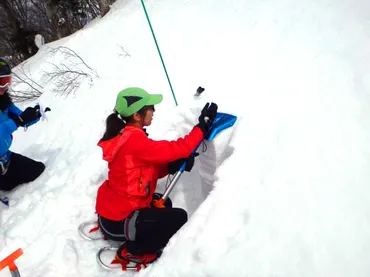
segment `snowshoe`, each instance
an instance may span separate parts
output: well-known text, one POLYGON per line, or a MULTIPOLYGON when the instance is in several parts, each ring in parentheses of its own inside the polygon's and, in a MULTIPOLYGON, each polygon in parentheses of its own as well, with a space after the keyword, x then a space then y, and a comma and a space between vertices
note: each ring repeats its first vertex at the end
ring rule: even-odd
POLYGON ((162 252, 153 253, 141 255, 134 255, 129 253, 126 248, 124 242, 119 248, 113 247, 109 247, 109 246, 101 248, 97 254, 97 260, 100 265, 104 268, 110 270, 119 268, 124 271, 131 270, 138 271, 145 267, 149 264, 153 262, 158 259, 162 252), (104 262, 102 257, 104 252, 108 251, 116 251, 115 258, 111 262, 109 266, 104 262))
POLYGON ((78 228, 79 233, 84 239, 92 241, 95 240, 107 239, 105 237, 100 230, 100 228, 97 221, 87 221, 82 223, 81 223, 78 228))
POLYGON ((108 240, 107 239, 100 230, 99 226, 97 221, 88 221, 80 224, 78 228, 79 235, 85 239, 90 241, 94 241, 103 239, 107 241, 109 245, 103 247, 97 252, 96 257, 98 264, 103 268, 107 270, 114 270, 121 269, 125 271, 130 270, 138 271, 145 267, 149 264, 155 261, 161 255, 162 251, 155 253, 140 255, 134 255, 129 253, 126 248, 124 242, 122 245, 122 241, 118 241, 108 240))

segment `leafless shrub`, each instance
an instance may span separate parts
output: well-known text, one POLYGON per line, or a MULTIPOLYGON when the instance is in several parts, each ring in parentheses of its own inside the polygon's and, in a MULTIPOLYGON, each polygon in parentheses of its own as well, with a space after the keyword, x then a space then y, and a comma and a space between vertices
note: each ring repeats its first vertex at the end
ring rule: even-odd
POLYGON ((99 78, 97 72, 90 67, 77 53, 68 47, 61 46, 50 51, 53 55, 59 54, 63 56, 63 62, 59 64, 49 63, 53 68, 49 71, 44 73, 42 77, 42 81, 46 83, 53 83, 53 91, 58 94, 67 96, 74 92, 82 83, 85 79, 89 79, 89 84, 92 85, 94 78, 99 78))
MULTIPOLYGON (((94 78, 99 78, 97 72, 90 67, 77 53, 68 47, 61 46, 49 51, 53 55, 61 55, 62 59, 58 59, 64 61, 58 64, 48 62, 51 67, 48 71, 43 71, 40 82, 43 84, 48 84, 52 91, 57 94, 67 96, 75 92, 86 79, 88 80, 90 85, 92 85, 94 78)), ((13 85, 10 91, 10 93, 14 102, 18 102, 34 100, 41 96, 44 91, 44 87, 35 81, 31 73, 26 71, 21 63, 19 67, 19 71, 11 73, 14 75, 13 81, 13 85), (20 87, 20 89, 13 89, 20 87)))
POLYGON ((10 93, 13 101, 16 102, 29 101, 34 100, 41 96, 43 92, 42 93, 43 88, 42 86, 33 80, 31 73, 25 71, 24 67, 20 65, 20 72, 18 73, 13 72, 13 88, 10 89, 10 93), (16 87, 20 86, 21 84, 23 88, 22 90, 15 90, 14 87, 16 87))

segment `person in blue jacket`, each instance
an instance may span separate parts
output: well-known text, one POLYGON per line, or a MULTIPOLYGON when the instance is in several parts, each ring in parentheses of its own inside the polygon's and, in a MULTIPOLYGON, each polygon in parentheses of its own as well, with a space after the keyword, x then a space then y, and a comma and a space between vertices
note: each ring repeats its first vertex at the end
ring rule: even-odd
POLYGON ((41 116, 40 108, 37 104, 35 107, 27 107, 24 112, 14 105, 8 91, 12 80, 11 69, 7 62, 4 59, 0 58, 0 191, 9 191, 21 184, 30 182, 36 179, 45 170, 45 165, 41 162, 33 160, 29 158, 13 152, 9 150, 13 139, 12 133, 20 127, 24 127, 26 128, 38 122, 41 116))

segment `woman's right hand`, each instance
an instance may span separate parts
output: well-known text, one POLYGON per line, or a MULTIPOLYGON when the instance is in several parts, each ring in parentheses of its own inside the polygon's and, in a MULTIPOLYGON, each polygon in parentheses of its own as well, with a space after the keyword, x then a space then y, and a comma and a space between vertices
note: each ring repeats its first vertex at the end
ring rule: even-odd
POLYGON ((217 104, 213 103, 207 103, 203 108, 199 117, 199 119, 198 117, 199 123, 195 126, 197 126, 203 131, 204 135, 207 133, 213 122, 216 116, 218 108, 217 104))

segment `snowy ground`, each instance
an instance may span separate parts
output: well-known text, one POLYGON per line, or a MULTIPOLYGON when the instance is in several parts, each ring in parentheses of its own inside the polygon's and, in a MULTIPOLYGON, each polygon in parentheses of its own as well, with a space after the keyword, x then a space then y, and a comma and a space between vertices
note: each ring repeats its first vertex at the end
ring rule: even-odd
MULTIPOLYGON (((22 66, 43 85, 44 94, 39 100, 52 108, 47 122, 42 122, 25 132, 18 130, 15 134, 12 150, 45 162, 48 168, 39 179, 10 193, 10 208, 0 207, 0 259, 22 246, 24 254, 17 263, 24 277, 67 276, 123 276, 121 272, 106 272, 95 263, 95 253, 105 242, 90 243, 80 238, 77 232, 78 223, 94 218, 94 205, 97 188, 106 179, 107 167, 96 144, 103 132, 105 119, 113 109, 116 93, 127 86, 140 86, 153 93, 164 93, 164 102, 157 107, 154 121, 149 131, 152 138, 171 139, 184 134, 191 129, 202 106, 209 100, 218 103, 220 111, 236 114, 239 118, 236 125, 218 136, 199 157, 192 172, 185 175, 172 195, 175 205, 186 209, 190 216, 189 222, 173 237, 160 260, 141 273, 125 273, 124 276, 193 276, 197 277, 256 276, 362 277, 370 275, 370 191, 368 187, 370 179, 370 64, 370 19, 367 12, 370 7, 368 1, 330 0, 295 1, 249 0, 210 1, 204 0, 159 0, 146 3, 179 104, 176 108, 139 0, 118 1, 106 17, 94 21, 82 31, 60 41, 48 44, 22 66), (87 79, 74 94, 68 97, 57 96, 51 91, 56 85, 40 81, 42 72, 50 69, 50 63, 69 62, 61 55, 52 55, 48 50, 60 46, 68 47, 76 51, 97 74, 91 85, 87 79), (199 84, 207 89, 199 99, 193 96, 199 84)), ((157 190, 162 191, 166 180, 162 180, 157 190)), ((9 276, 5 269, 0 276, 9 276)))

